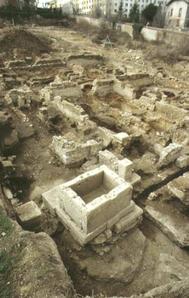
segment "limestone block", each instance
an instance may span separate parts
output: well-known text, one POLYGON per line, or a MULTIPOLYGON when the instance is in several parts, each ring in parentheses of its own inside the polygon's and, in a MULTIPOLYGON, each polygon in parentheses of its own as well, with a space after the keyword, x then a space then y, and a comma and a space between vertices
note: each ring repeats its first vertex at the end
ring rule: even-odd
POLYGON ((41 216, 42 215, 41 211, 37 205, 33 200, 22 205, 17 207, 16 210, 17 216, 18 214, 19 219, 23 225, 32 226, 40 222, 41 216))
POLYGON ((9 61, 6 65, 7 68, 10 68, 23 67, 27 66, 27 64, 25 60, 11 60, 13 61, 9 61))
POLYGON ((130 230, 131 228, 136 226, 142 219, 143 210, 139 207, 135 205, 134 208, 133 212, 132 212, 123 218, 117 223, 115 224, 114 231, 117 233, 122 233, 130 230))
POLYGON ((112 141, 114 137, 114 132, 113 132, 110 130, 104 127, 98 127, 98 133, 100 138, 102 139, 104 147, 106 147, 111 144, 112 141))
POLYGON ((51 147, 52 149, 58 157, 66 166, 74 164, 84 161, 83 160, 88 157, 89 153, 89 147, 85 147, 81 149, 81 145, 68 140, 60 136, 54 136, 53 139, 51 147))
POLYGON ((145 209, 145 213, 147 217, 155 223, 157 227, 159 227, 162 232, 166 234, 171 240, 181 247, 188 247, 189 245, 189 226, 188 219, 189 218, 184 215, 179 213, 178 211, 171 210, 170 206, 168 211, 164 208, 155 208, 151 206, 146 206, 145 209))
POLYGON ((125 97, 129 99, 133 99, 136 98, 136 91, 135 89, 132 85, 128 84, 124 83, 126 82, 119 81, 117 80, 114 85, 114 92, 115 92, 121 96, 125 97))
POLYGON ((99 150, 103 149, 101 148, 101 144, 96 141, 92 139, 92 140, 87 141, 86 144, 82 145, 82 148, 88 147, 89 149, 89 156, 96 156, 98 154, 99 150))
POLYGON ((168 182, 168 189, 171 194, 175 197, 179 199, 184 205, 189 206, 189 174, 188 172, 170 182, 169 184, 168 182))
POLYGON ((133 187, 141 182, 141 175, 140 177, 137 173, 133 173, 133 175, 132 175, 130 180, 129 181, 133 187))
POLYGON ((92 244, 97 245, 102 244, 108 240, 111 239, 112 235, 112 231, 109 229, 108 229, 102 233, 98 236, 92 241, 92 244))
POLYGON ((81 133, 82 131, 84 135, 87 135, 91 133, 96 131, 97 129, 97 124, 93 121, 90 120, 86 117, 83 122, 83 118, 82 121, 77 122, 77 129, 81 131, 81 133))
POLYGON ((170 120, 175 122, 176 121, 182 121, 185 117, 187 115, 187 111, 181 108, 179 108, 172 104, 169 104, 163 101, 158 102, 157 100, 156 105, 156 111, 166 118, 170 120))
POLYGON ((102 145, 94 140, 90 140, 85 143, 86 144, 79 143, 73 142, 75 141, 70 141, 63 137, 59 136, 54 136, 53 139, 51 147, 52 149, 58 157, 65 165, 69 166, 76 164, 81 163, 86 159, 93 156, 97 155, 99 150, 101 149, 102 145))
POLYGON ((73 104, 65 100, 61 100, 61 96, 59 94, 58 97, 55 98, 54 103, 57 107, 72 123, 76 123, 84 121, 89 120, 89 118, 87 114, 85 112, 79 105, 73 104))
POLYGON ((31 103, 33 96, 33 94, 30 88, 26 86, 24 86, 22 87, 17 89, 13 89, 8 92, 5 97, 6 100, 8 104, 12 103, 14 105, 19 107, 20 108, 25 107, 29 107, 31 103))
POLYGON ((114 142, 121 144, 124 146, 127 144, 130 139, 129 135, 125 132, 119 132, 121 133, 116 133, 114 136, 114 142))
POLYGON ((108 220, 114 217, 114 216, 125 208, 129 206, 131 198, 132 198, 132 187, 128 184, 125 184, 125 183, 115 188, 106 195, 104 195, 100 197, 94 201, 88 204, 87 208, 88 212, 88 216, 87 220, 88 224, 88 230, 89 232, 95 229, 100 225, 101 225, 105 224, 108 220))
POLYGON ((97 79, 93 81, 93 87, 91 91, 93 95, 100 96, 98 97, 103 97, 113 92, 114 79, 113 81, 113 79, 105 79, 101 80, 97 79))
MULTIPOLYGON (((101 166, 91 171, 85 173, 47 192, 42 195, 45 204, 51 211, 55 211, 60 220, 70 231, 74 238, 82 245, 90 241, 104 231, 113 227, 121 218, 134 211, 133 206, 134 202, 131 202, 132 194, 132 188, 131 184, 126 182, 115 173, 105 166, 101 166)), ((134 226, 138 222, 133 220, 129 222, 128 230, 131 226, 134 226)))
POLYGON ((176 160, 179 156, 182 149, 182 146, 179 144, 175 143, 171 143, 161 151, 160 156, 158 163, 160 167, 163 166, 165 166, 176 160))
POLYGON ((103 150, 105 151, 99 151, 99 163, 102 164, 106 165, 108 167, 114 171, 117 172, 118 168, 118 159, 114 154, 107 150, 103 150))
POLYGON ((188 129, 189 129, 189 116, 185 116, 183 121, 183 125, 188 129))
POLYGON ((188 166, 189 166, 189 155, 181 155, 183 156, 179 156, 176 161, 175 163, 177 167, 178 166, 180 168, 184 168, 188 166))
POLYGON ((184 200, 185 195, 183 191, 181 190, 180 190, 174 186, 174 183, 169 183, 168 185, 168 189, 171 194, 175 197, 179 198, 180 200, 184 200))
POLYGON ((133 170, 133 162, 126 158, 123 159, 118 161, 118 170, 119 176, 123 178, 125 180, 130 180, 132 178, 133 170))
POLYGON ((60 60, 62 59, 51 59, 45 58, 47 59, 39 59, 41 58, 37 59, 34 65, 37 66, 52 65, 56 66, 54 65, 60 66, 58 65, 63 65, 62 61, 60 60))

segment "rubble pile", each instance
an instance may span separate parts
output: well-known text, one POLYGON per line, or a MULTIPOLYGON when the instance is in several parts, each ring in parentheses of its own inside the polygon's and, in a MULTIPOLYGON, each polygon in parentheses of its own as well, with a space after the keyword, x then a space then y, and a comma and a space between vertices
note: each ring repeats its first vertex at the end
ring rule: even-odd
MULTIPOLYGON (((81 296, 90 295, 93 289, 97 295, 132 297, 156 297, 156 292, 168 297, 167 292, 176 293, 183 287, 187 293, 188 289, 184 280, 189 270, 187 263, 189 255, 184 249, 189 247, 189 228, 188 217, 189 195, 189 128, 188 93, 180 88, 185 84, 182 77, 176 78, 170 69, 163 78, 160 74, 165 68, 144 61, 140 50, 117 49, 119 54, 115 56, 115 51, 96 46, 95 50, 90 44, 79 50, 74 46, 78 43, 76 33, 69 30, 64 31, 51 28, 48 32, 54 40, 53 45, 57 51, 51 53, 49 46, 29 32, 18 30, 9 32, 7 40, 2 51, 11 43, 10 51, 15 52, 7 56, 0 70, 0 202, 7 213, 13 217, 24 230, 37 232, 36 237, 43 232, 48 233, 55 241, 76 289, 81 296), (62 36, 71 41, 66 52, 61 49, 62 36), (21 55, 16 49, 20 41, 21 55), (175 87, 170 86, 173 80, 175 87)), ((44 275, 45 269, 38 276, 44 275)), ((36 32, 42 30, 37 27, 36 32)), ((4 36, 0 43, 3 44, 4 36)))
POLYGON ((18 49, 18 56, 19 54, 22 50, 25 56, 29 54, 30 56, 34 54, 35 55, 37 55, 50 52, 50 46, 48 41, 47 43, 47 39, 43 40, 30 32, 22 29, 15 29, 7 30, 5 29, 1 37, 0 42, 0 52, 6 52, 6 54, 11 55, 15 52, 15 49, 18 49))

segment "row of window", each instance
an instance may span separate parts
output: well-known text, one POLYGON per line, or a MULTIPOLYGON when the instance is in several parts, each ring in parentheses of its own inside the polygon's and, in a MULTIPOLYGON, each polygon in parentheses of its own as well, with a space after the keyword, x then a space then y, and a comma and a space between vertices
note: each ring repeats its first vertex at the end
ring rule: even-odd
MULTIPOLYGON (((170 17, 173 16, 173 7, 169 12, 168 10, 168 14, 170 17)), ((182 13, 182 8, 179 8, 178 15, 178 17, 181 17, 182 13)))
MULTIPOLYGON (((95 0, 84 0, 80 2, 81 7, 79 7, 83 10, 91 10, 96 7, 96 5, 100 6, 104 11, 106 4, 105 6, 105 1, 101 0, 102 1, 98 0, 94 1, 95 0)), ((156 5, 162 5, 163 1, 166 1, 164 0, 139 0, 138 3, 141 9, 142 8, 143 8, 150 3, 154 3, 156 5)), ((127 8, 132 7, 132 3, 135 3, 135 0, 126 0, 124 1, 123 2, 123 9, 127 10, 127 8)), ((117 12, 119 8, 120 2, 113 2, 114 12, 117 12)))

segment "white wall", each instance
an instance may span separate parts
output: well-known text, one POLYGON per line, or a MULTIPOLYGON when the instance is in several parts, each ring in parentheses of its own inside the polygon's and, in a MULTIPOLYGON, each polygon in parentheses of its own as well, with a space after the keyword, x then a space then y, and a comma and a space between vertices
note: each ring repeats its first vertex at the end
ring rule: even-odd
POLYGON ((158 31, 147 27, 144 27, 141 32, 142 35, 145 40, 150 41, 158 41, 158 31))
MULTIPOLYGON (((109 13, 107 12, 110 11, 112 15, 117 14, 119 10, 120 2, 121 0, 86 0, 85 1, 81 0, 73 0, 76 4, 76 1, 79 5, 80 13, 87 14, 91 13, 91 12, 94 8, 96 4, 97 2, 105 15, 109 13)), ((138 3, 140 12, 148 5, 151 3, 152 3, 158 6, 161 4, 164 8, 167 1, 168 0, 138 0, 137 3, 138 3)), ((125 15, 129 16, 130 11, 135 2, 135 1, 136 0, 123 0, 121 1, 123 1, 123 10, 125 15)))
MULTIPOLYGON (((100 26, 102 22, 102 20, 101 19, 97 19, 83 16, 78 16, 76 17, 76 21, 79 25, 79 23, 84 21, 89 24, 96 27, 100 27, 100 26)), ((126 23, 128 24, 121 24, 121 32, 127 32, 132 38, 133 36, 133 28, 131 23, 126 23)), ((109 25, 111 28, 112 24, 110 22, 106 21, 107 25, 109 25)))
POLYGON ((174 1, 167 7, 166 16, 166 26, 169 27, 175 28, 177 27, 184 28, 185 26, 185 21, 187 13, 188 4, 184 1, 174 1), (181 16, 179 16, 179 12, 180 8, 182 10, 181 12, 181 16))
MULTIPOLYGON (((136 1, 139 7, 140 12, 142 12, 142 11, 145 7, 151 3, 152 3, 158 6, 161 4, 163 6, 165 6, 166 2, 166 0, 139 0, 137 1, 136 1)), ((124 10, 126 15, 129 16, 130 11, 135 2, 134 0, 122 0, 123 2, 123 10, 124 10)), ((121 0, 112 0, 112 14, 116 14, 117 13, 119 9, 120 3, 121 0)))
POLYGON ((187 41, 189 41, 189 35, 187 32, 183 32, 177 31, 172 29, 172 30, 148 27, 144 27, 141 32, 141 33, 143 37, 146 41, 155 41, 162 42, 166 43, 170 45, 176 45, 181 44, 187 41))
POLYGON ((0 0, 0 6, 4 6, 6 4, 6 0, 0 0))

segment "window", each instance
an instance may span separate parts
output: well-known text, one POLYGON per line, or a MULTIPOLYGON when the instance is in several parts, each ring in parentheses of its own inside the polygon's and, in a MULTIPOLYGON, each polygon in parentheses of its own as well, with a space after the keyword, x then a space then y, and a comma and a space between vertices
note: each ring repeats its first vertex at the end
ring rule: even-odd
POLYGON ((178 17, 181 17, 182 13, 182 8, 179 9, 178 17))
POLYGON ((170 16, 174 15, 173 14, 173 7, 170 12, 170 16))

